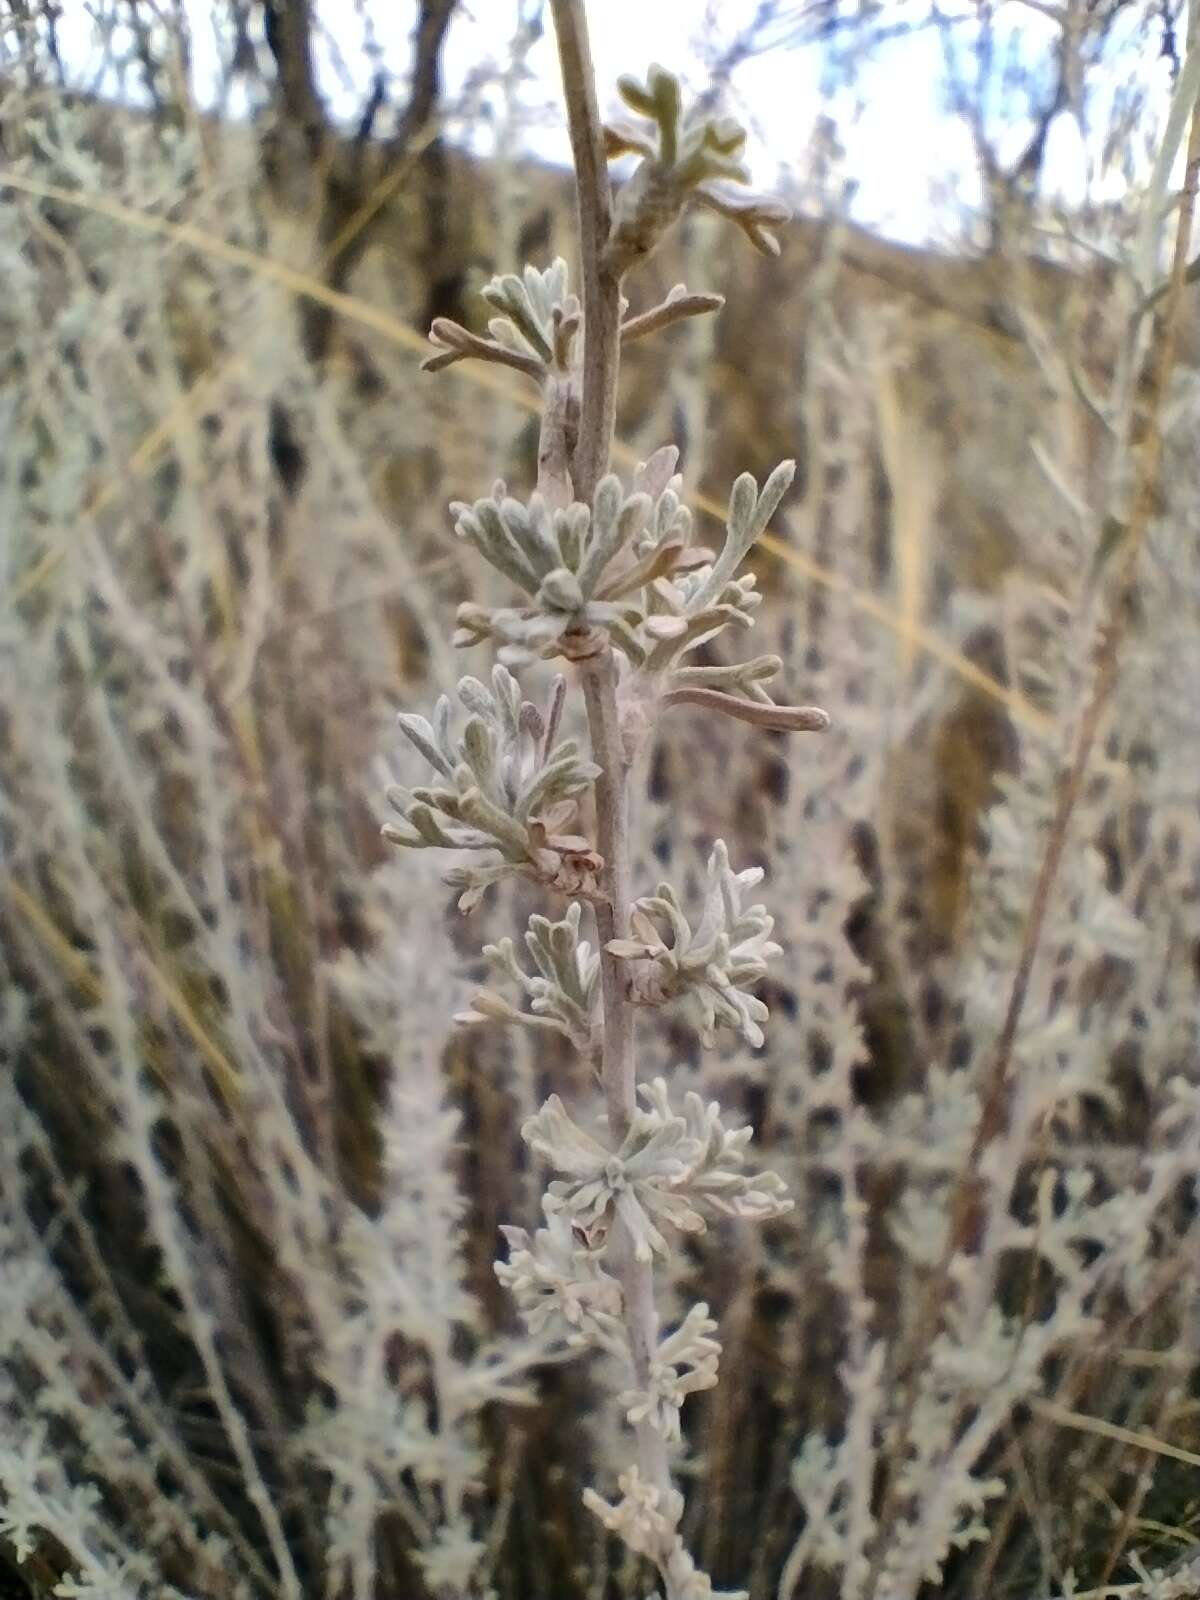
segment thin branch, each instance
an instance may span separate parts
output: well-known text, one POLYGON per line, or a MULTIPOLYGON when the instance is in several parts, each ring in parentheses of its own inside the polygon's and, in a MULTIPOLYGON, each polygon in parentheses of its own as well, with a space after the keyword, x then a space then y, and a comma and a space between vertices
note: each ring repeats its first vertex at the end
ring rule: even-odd
POLYGON ((423 0, 413 32, 413 63, 408 100, 390 145, 389 154, 393 157, 406 151, 411 141, 433 117, 441 91, 441 58, 446 32, 458 0, 423 0))
POLYGON ((428 356, 421 363, 422 370, 434 372, 444 369, 458 361, 472 358, 507 366, 541 383, 545 376, 545 364, 536 358, 509 348, 494 340, 482 338, 449 318, 437 318, 432 323, 429 334, 430 342, 437 347, 436 353, 428 356))
POLYGON ((312 46, 313 21, 311 0, 291 0, 285 5, 276 0, 267 0, 262 14, 266 41, 276 66, 279 99, 287 119, 304 134, 310 151, 314 150, 326 131, 327 113, 317 85, 312 46))
POLYGON ((622 345, 686 319, 720 310, 725 303, 723 295, 712 293, 689 293, 683 284, 674 286, 661 304, 623 321, 620 326, 620 336, 622 345))
POLYGON ((784 732, 825 731, 830 727, 831 720, 826 710, 813 706, 781 706, 748 699, 705 687, 679 687, 664 693, 661 702, 663 708, 684 704, 694 705, 726 714, 736 719, 768 730, 784 732))
POLYGON ((606 952, 611 940, 628 938, 631 900, 631 877, 628 844, 628 787, 617 716, 616 664, 610 648, 584 662, 582 682, 594 756, 604 769, 596 781, 597 845, 605 863, 602 879, 606 899, 596 905, 604 1016, 604 1086, 611 1133, 617 1143, 624 1137, 635 1109, 636 1072, 633 1041, 633 1011, 626 1001, 625 975, 620 961, 606 952))
POLYGON ((762 254, 775 258, 780 252, 780 245, 772 230, 788 222, 792 213, 787 205, 770 197, 742 194, 731 188, 714 182, 698 185, 691 193, 692 202, 720 215, 740 227, 752 246, 762 254))

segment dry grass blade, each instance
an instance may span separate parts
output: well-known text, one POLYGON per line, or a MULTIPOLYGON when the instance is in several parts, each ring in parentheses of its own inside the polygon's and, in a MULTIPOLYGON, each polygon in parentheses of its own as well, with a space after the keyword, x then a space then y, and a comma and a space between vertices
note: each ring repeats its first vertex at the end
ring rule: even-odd
POLYGON ((1169 1443, 1150 1434, 1109 1422, 1103 1418, 1086 1415, 1046 1400, 1035 1399, 1031 1403, 1031 1409, 1047 1420, 1059 1426, 1099 1436, 1195 1467, 1200 1467, 1200 1454, 1169 1443))

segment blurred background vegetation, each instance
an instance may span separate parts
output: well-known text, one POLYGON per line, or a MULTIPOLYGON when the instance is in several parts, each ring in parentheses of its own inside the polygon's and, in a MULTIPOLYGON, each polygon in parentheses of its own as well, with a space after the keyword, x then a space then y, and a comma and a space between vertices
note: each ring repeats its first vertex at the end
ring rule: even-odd
MULTIPOLYGON (((413 861, 387 859, 377 832, 397 710, 429 701, 462 671, 447 643, 454 606, 481 582, 451 539, 446 502, 533 479, 535 399, 512 373, 417 373, 433 316, 483 326, 478 290, 492 273, 572 254, 572 202, 541 5, 210 0, 6 0, 0 10, 0 414, 0 1050, 4 1051, 0 1285, 0 1507, 36 1439, 72 1485, 95 1484, 113 1547, 141 1554, 127 1593, 285 1594, 284 1547, 305 1595, 360 1593, 325 1527, 336 1473, 307 1438, 339 1316, 357 1306, 345 1256, 395 1184, 382 1122, 397 1084, 434 1077, 460 1122, 427 1159, 449 1161, 462 1203, 445 1211, 473 1311, 454 1335, 456 1360, 512 1327, 492 1272, 499 1221, 528 1222, 536 1187, 521 1167, 521 1117, 572 1068, 512 1044, 451 1038, 449 1017, 478 975, 446 889, 413 861), (88 1435, 90 1411, 124 1416, 124 1434, 88 1435)), ((796 207, 780 263, 763 263, 690 215, 636 287, 650 306, 676 281, 726 295, 725 312, 634 347, 622 376, 619 467, 677 441, 697 516, 720 516, 732 476, 796 455, 800 483, 759 556, 764 642, 787 660, 790 698, 826 704, 836 730, 817 752, 677 714, 648 761, 640 856, 693 873, 719 831, 738 860, 763 861, 784 949, 766 1050, 704 1062, 685 1027, 646 1028, 646 1058, 740 1107, 802 1203, 764 1242, 706 1240, 680 1271, 723 1319, 723 1381, 690 1418, 689 1537, 713 1573, 772 1595, 805 1522, 788 1467, 806 1435, 839 1427, 844 1328, 830 1308, 828 1248, 850 1181, 829 1154, 862 1111, 896 1140, 851 1161, 870 1218, 862 1270, 901 1387, 927 1337, 911 1307, 931 1266, 890 1231, 923 1141, 962 1153, 937 1114, 984 1063, 1015 963, 1060 761, 1087 693, 1096 619, 1136 460, 1138 387, 1112 388, 1137 287, 1128 270, 1188 24, 1173 0, 760 1, 641 9, 696 91, 722 95, 753 132, 756 174, 796 207)), ((1200 573, 1197 565, 1196 316, 1189 288, 1164 418, 1165 457, 1116 688, 1076 823, 1032 1006, 1064 1084, 1020 1168, 1027 1201, 1047 1171, 1086 1166, 1105 1197, 1137 1189, 1171 1080, 1195 1082, 1200 965, 1200 573)), ((1108 1584, 1129 1545, 1173 1555, 1195 1541, 1196 1487, 1197 1432, 1194 1195, 1167 1185, 1146 1240, 1143 1294, 1120 1275, 1095 1291, 1103 1332, 1064 1347, 1043 1379, 1059 1413, 1014 1407, 988 1458, 1008 1487, 985 1538, 950 1558, 941 1585, 967 1597, 1108 1584)), ((534 1403, 479 1411, 474 1503, 495 1591, 512 1598, 642 1593, 608 1558, 577 1491, 606 1458, 586 1373, 549 1368, 534 1403)), ((476 1593, 432 1581, 410 1526, 383 1494, 365 1533, 381 1595, 476 1593)), ((400 1319, 379 1382, 428 1404, 437 1362, 400 1319)), ((636 11, 592 7, 600 62, 645 70, 636 11)), ((41 1589, 81 1571, 79 1550, 44 1520, 25 1577, 41 1589)), ((1014 1254, 1002 1295, 1036 1309, 1041 1269, 1014 1254)), ((436 1473, 432 1518, 457 1516, 436 1473)), ((840 1592, 816 1557, 805 1584, 840 1592)))

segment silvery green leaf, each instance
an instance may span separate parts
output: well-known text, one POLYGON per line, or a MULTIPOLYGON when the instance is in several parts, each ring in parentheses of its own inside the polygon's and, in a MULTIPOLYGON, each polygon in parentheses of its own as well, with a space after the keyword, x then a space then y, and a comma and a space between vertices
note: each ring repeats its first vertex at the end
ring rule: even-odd
POLYGON ((525 936, 525 942, 543 979, 552 982, 559 982, 559 965, 549 932, 551 925, 546 917, 535 915, 530 918, 529 928, 525 936))
POLYGON ((648 922, 647 936, 608 944, 609 953, 641 963, 630 980, 635 1001, 657 1005, 676 997, 689 997, 700 1013, 702 1042, 711 1047, 718 1022, 737 1031, 753 1049, 764 1043, 760 1024, 768 1018, 767 1007, 746 988, 764 977, 768 960, 782 952, 770 938, 773 922, 762 905, 743 905, 743 894, 761 880, 762 870, 755 867, 736 874, 730 867, 724 841, 717 841, 708 861, 708 887, 700 917, 693 927, 684 913, 671 886, 660 883, 656 895, 638 900, 635 912, 648 922), (671 944, 657 936, 657 927, 666 924, 671 944))
POLYGON ((581 1247, 566 1218, 550 1211, 532 1239, 524 1229, 507 1226, 501 1228, 509 1247, 508 1261, 495 1263, 496 1277, 513 1293, 520 1314, 533 1333, 560 1325, 565 1343, 602 1349, 627 1361, 627 1341, 621 1316, 622 1296, 618 1281, 603 1270, 598 1253, 581 1247))
POLYGON ((563 564, 567 569, 578 574, 583 557, 590 521, 590 515, 586 506, 579 502, 575 502, 555 513, 555 527, 563 564))
POLYGON ((532 594, 537 588, 538 576, 505 527, 495 504, 490 500, 480 500, 471 508, 462 508, 456 524, 456 533, 475 545, 487 561, 525 592, 532 594))
POLYGON ((403 848, 424 848, 430 842, 417 833, 408 833, 391 823, 385 823, 381 828, 381 836, 390 843, 403 848))
MULTIPOLYGON (((675 539, 690 547, 693 528, 692 514, 680 498, 681 478, 672 477, 656 498, 646 527, 635 542, 637 553, 642 554, 668 539, 675 539)), ((702 552, 694 551, 692 557, 701 558, 702 552)))
POLYGON ((631 595, 653 583, 656 579, 671 572, 684 547, 680 541, 672 539, 654 546, 633 564, 609 576, 596 592, 600 600, 615 600, 631 595))
POLYGON ((512 274, 506 274, 490 282, 482 292, 487 302, 505 314, 539 357, 548 362, 552 352, 532 307, 525 286, 519 278, 512 274))
POLYGON ((565 999, 582 1013, 590 1013, 597 967, 589 945, 579 939, 580 905, 575 901, 562 922, 552 923, 546 917, 532 916, 526 936, 526 943, 544 977, 553 984, 565 999))
POLYGON ((635 1256, 640 1262, 668 1252, 660 1224, 684 1231, 703 1231, 704 1219, 689 1203, 684 1188, 689 1167, 699 1150, 680 1117, 662 1118, 638 1111, 618 1151, 611 1152, 572 1121, 557 1096, 552 1096, 521 1131, 529 1147, 559 1171, 570 1175, 549 1184, 546 1208, 567 1214, 591 1242, 603 1243, 613 1216, 621 1218, 632 1242, 635 1256))
POLYGON ((550 305, 545 277, 532 264, 526 264, 522 275, 525 294, 528 304, 541 324, 550 316, 550 305))
POLYGON ((540 574, 531 548, 527 514, 520 503, 510 498, 506 498, 498 504, 492 500, 478 502, 476 509, 478 519, 487 539, 492 561, 496 562, 498 556, 511 563, 513 571, 525 574, 520 584, 528 592, 535 588, 540 574))
POLYGON ((664 496, 672 479, 675 475, 679 457, 678 446, 667 444, 654 451, 647 461, 639 465, 633 476, 633 490, 649 495, 652 500, 658 501, 664 496))
POLYGON ((507 862, 500 862, 492 865, 452 867, 443 874, 443 880, 448 886, 461 891, 457 907, 465 914, 475 909, 487 889, 496 883, 515 876, 524 875, 525 869, 521 865, 507 862))
MULTIPOLYGON (((634 1553, 659 1561, 663 1551, 672 1548, 677 1524, 683 1509, 682 1497, 674 1490, 665 1501, 659 1486, 643 1478, 635 1464, 617 1477, 622 1498, 611 1504, 590 1488, 583 1490, 584 1503, 609 1531, 616 1533, 634 1553)), ((671 1597, 681 1595, 681 1590, 674 1584, 667 1585, 671 1597)))
POLYGON ((565 568, 560 567, 546 574, 537 592, 537 602, 541 607, 572 616, 581 611, 584 601, 584 593, 579 579, 565 568))
MULTIPOLYGON (((652 93, 630 74, 623 74, 617 78, 616 87, 618 94, 630 109, 647 118, 654 118, 656 111, 656 102, 652 93)), ((652 66, 651 73, 655 70, 652 66)))
POLYGON ((578 570, 579 584, 585 595, 590 596, 605 567, 620 545, 620 524, 619 519, 623 498, 622 486, 615 474, 607 474, 597 485, 593 499, 589 539, 583 560, 578 570))
POLYGON ((462 737, 462 748, 466 763, 476 783, 484 794, 495 800, 499 799, 496 769, 496 734, 482 716, 471 716, 465 725, 462 737))
POLYGON ((643 631, 648 637, 657 642, 671 642, 681 640, 687 635, 689 626, 688 619, 682 616, 666 614, 658 614, 648 617, 643 625, 643 631))
POLYGON ((458 698, 464 709, 476 716, 490 717, 494 714, 495 696, 478 680, 473 677, 467 676, 459 680, 457 687, 458 698))
MULTIPOLYGON (((518 683, 502 664, 493 669, 490 690, 474 677, 463 677, 458 686, 458 702, 470 713, 456 741, 451 732, 452 704, 447 696, 439 699, 433 727, 421 717, 403 713, 400 728, 447 783, 410 789, 393 784, 387 792, 388 803, 410 824, 411 834, 389 825, 384 836, 398 845, 497 851, 511 868, 574 893, 591 892, 580 875, 581 841, 565 831, 573 819, 574 799, 594 781, 599 769, 581 756, 574 741, 567 740, 547 752, 546 737, 557 723, 563 692, 562 679, 553 681, 546 716, 521 697, 518 683)), ((467 887, 483 882, 479 868, 467 887)))
POLYGON ((626 1390, 617 1397, 630 1425, 635 1427, 641 1422, 646 1421, 671 1444, 680 1440, 680 1411, 688 1394, 714 1387, 718 1380, 717 1369, 721 1346, 712 1336, 718 1326, 708 1315, 708 1306, 702 1301, 691 1308, 679 1328, 661 1338, 650 1363, 650 1382, 647 1388, 626 1390))
MULTIPOLYGON (((455 643, 466 646, 491 637, 506 647, 501 659, 518 660, 553 656, 567 632, 586 638, 590 630, 602 629, 635 666, 643 665, 647 652, 637 633, 645 618, 646 600, 636 592, 685 561, 690 568, 703 553, 688 550, 677 526, 654 556, 652 546, 645 547, 644 564, 625 574, 617 573, 601 596, 595 593, 607 567, 626 544, 641 548, 640 534, 653 510, 652 498, 640 491, 625 497, 619 479, 611 473, 598 484, 592 509, 577 502, 549 513, 536 494, 527 507, 507 496, 454 506, 460 534, 471 539, 488 560, 534 598, 531 605, 519 607, 484 607, 468 601, 460 605, 455 643)), ((679 511, 673 491, 667 490, 670 505, 679 511)), ((673 518, 686 531, 688 518, 673 518)), ((659 473, 672 463, 665 457, 659 473)))
POLYGON ((796 465, 794 460, 788 459, 779 463, 769 476, 759 496, 753 522, 752 539, 757 540, 766 530, 795 477, 796 465))
POLYGON ((453 709, 449 696, 443 694, 436 700, 432 720, 434 736, 437 747, 446 761, 454 762, 454 751, 450 731, 453 709))
POLYGON ((601 769, 593 763, 582 759, 576 753, 573 741, 566 741, 551 756, 547 763, 533 778, 526 789, 517 796, 513 813, 520 819, 524 819, 543 806, 560 797, 571 797, 589 786, 599 775, 601 769))
POLYGON ((552 1093, 535 1114, 526 1121, 521 1130, 523 1139, 537 1155, 556 1170, 582 1180, 590 1180, 602 1171, 609 1158, 609 1150, 574 1121, 558 1095, 552 1093))
POLYGON ((456 843, 455 836, 444 828, 437 816, 427 805, 419 802, 410 809, 407 819, 426 844, 444 848, 454 848, 456 843))
MULTIPOLYGON (((459 795, 457 791, 433 787, 423 786, 412 789, 411 803, 420 804, 457 822, 462 820, 459 804, 459 795)), ((456 768, 456 779, 467 770, 465 767, 456 768)))
POLYGON ((546 571, 565 564, 558 534, 559 518, 551 512, 540 495, 535 493, 530 500, 529 513, 530 533, 542 554, 546 571))
POLYGON ((545 303, 550 309, 564 300, 567 294, 568 278, 567 264, 564 258, 558 256, 542 275, 543 290, 545 303))
POLYGON ((544 272, 528 264, 520 278, 511 273, 494 278, 483 288, 482 295, 488 305, 502 314, 489 322, 489 329, 496 342, 530 355, 549 366, 553 358, 555 314, 565 315, 575 302, 568 292, 566 263, 558 257, 544 272))
POLYGON ((471 789, 460 797, 460 807, 464 818, 481 831, 492 836, 500 850, 511 860, 529 859, 529 842, 526 830, 513 818, 479 789, 471 789))
MULTIPOLYGON (((713 114, 701 105, 684 115, 679 79, 658 66, 650 68, 644 85, 628 75, 618 80, 618 91, 630 110, 650 124, 647 128, 623 122, 604 128, 608 155, 635 152, 642 158, 632 177, 619 191, 605 253, 611 266, 619 275, 651 253, 688 203, 696 203, 731 218, 755 247, 767 253, 778 253, 778 244, 771 229, 790 214, 783 204, 755 195, 742 195, 728 186, 748 182, 749 174, 741 159, 747 135, 734 119, 713 114)), ((529 287, 522 303, 538 304, 537 290, 529 287)), ((508 300, 516 299, 511 288, 505 289, 508 300)))
POLYGON ((496 317, 489 319, 487 325, 489 333, 499 343, 510 349, 536 356, 538 353, 519 331, 508 317, 496 317))
POLYGON ((441 751, 433 726, 421 715, 410 713, 398 713, 397 723, 406 736, 432 766, 446 777, 453 779, 453 768, 441 751))
POLYGON ((731 491, 727 519, 727 537, 722 552, 695 598, 694 606, 707 605, 720 598, 727 582, 734 576, 750 548, 765 530, 794 477, 795 462, 785 461, 772 472, 760 496, 753 476, 748 473, 740 474, 731 491))
POLYGON ((683 631, 657 643, 647 656, 645 666, 648 673, 666 672, 681 656, 699 647, 731 624, 744 627, 750 625, 750 619, 741 615, 734 607, 723 605, 711 605, 698 610, 685 618, 686 625, 683 631))
POLYGON ((541 577, 561 565, 561 557, 546 507, 541 497, 535 494, 531 499, 528 508, 510 497, 505 499, 500 509, 500 514, 507 530, 533 572, 541 577))
POLYGON ((730 538, 747 548, 750 540, 757 495, 757 484, 752 474, 745 472, 737 477, 731 489, 727 514, 727 527, 730 538))
POLYGON ((623 609, 600 602, 593 602, 588 613, 597 613, 596 619, 608 634, 613 644, 617 646, 634 666, 641 666, 646 661, 646 651, 633 627, 627 620, 623 609))
POLYGON ((745 661, 727 665, 696 667, 676 667, 672 680, 679 685, 689 684, 752 692, 755 685, 768 681, 779 674, 782 668, 782 661, 778 656, 764 655, 745 661))
POLYGON ((581 906, 576 901, 558 924, 540 916, 532 916, 524 940, 538 970, 531 976, 521 967, 511 938, 485 947, 483 954, 490 964, 518 985, 529 1004, 529 1012, 511 1011, 505 1020, 555 1027, 585 1054, 592 1049, 592 1031, 597 1020, 599 961, 591 946, 579 937, 581 906))
MULTIPOLYGON (((785 1214, 793 1208, 782 1179, 772 1172, 753 1174, 744 1172, 746 1150, 753 1138, 749 1126, 731 1130, 724 1127, 717 1102, 704 1102, 692 1091, 686 1092, 683 1103, 683 1117, 688 1137, 698 1152, 691 1165, 685 1188, 689 1200, 697 1209, 712 1216, 727 1215, 759 1221, 785 1214)), ((639 1086, 639 1094, 648 1109, 661 1120, 677 1115, 671 1107, 666 1082, 660 1077, 639 1086)))
POLYGON ((651 498, 643 493, 633 493, 624 502, 618 515, 619 547, 623 547, 639 535, 652 508, 651 498))
MULTIPOLYGON (((535 748, 545 749, 546 725, 540 710, 530 702, 522 702, 519 711, 518 724, 520 734, 529 739, 535 748)), ((563 681, 559 678, 556 682, 563 681)))

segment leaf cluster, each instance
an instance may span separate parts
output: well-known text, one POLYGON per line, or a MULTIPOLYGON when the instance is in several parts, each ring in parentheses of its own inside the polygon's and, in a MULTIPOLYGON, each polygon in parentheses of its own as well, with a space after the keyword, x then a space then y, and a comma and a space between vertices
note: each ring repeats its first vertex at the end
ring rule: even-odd
POLYGON ((726 1130, 715 1102, 706 1105, 689 1092, 682 1116, 671 1108, 665 1079, 638 1086, 642 1102, 617 1150, 611 1149, 573 1120, 558 1095, 552 1095, 522 1129, 522 1137, 534 1152, 565 1177, 550 1182, 545 1202, 547 1212, 563 1212, 589 1247, 604 1247, 614 1216, 622 1219, 639 1262, 670 1255, 662 1226, 685 1232, 705 1232, 708 1217, 724 1214, 762 1220, 791 1210, 781 1178, 771 1172, 753 1177, 743 1173, 744 1151, 752 1136, 752 1129, 726 1130))
POLYGON ((781 202, 759 195, 737 193, 751 177, 742 160, 746 142, 746 131, 734 118, 713 115, 700 105, 684 112, 679 78, 659 66, 651 65, 644 83, 629 75, 618 79, 618 93, 638 120, 613 122, 604 128, 609 159, 631 153, 642 157, 639 167, 620 193, 606 255, 613 270, 620 274, 649 255, 689 202, 710 209, 734 222, 758 251, 772 257, 780 252, 774 229, 789 219, 790 209, 781 202))
POLYGON ((546 713, 522 698, 516 679, 500 664, 495 665, 491 691, 472 676, 461 679, 456 693, 468 717, 457 737, 452 732, 454 709, 448 696, 439 697, 432 722, 417 714, 401 713, 397 719, 402 732, 433 768, 439 782, 410 790, 393 784, 386 795, 408 827, 385 824, 383 834, 391 843, 408 848, 444 848, 490 854, 480 865, 451 869, 445 880, 461 890, 460 909, 471 910, 489 885, 513 874, 534 878, 576 894, 591 890, 598 866, 585 838, 563 832, 576 815, 578 797, 588 790, 600 770, 582 755, 575 739, 556 740, 563 695, 563 681, 556 679, 546 713))
POLYGON ((582 322, 578 298, 567 290, 567 263, 558 257, 544 271, 527 264, 521 276, 506 274, 493 277, 481 292, 484 299, 497 314, 488 321, 489 339, 476 335, 449 318, 437 318, 432 322, 429 337, 437 349, 421 363, 424 371, 438 371, 463 359, 476 358, 510 366, 540 381, 550 372, 569 373, 574 360, 576 336, 582 322))
POLYGON ((640 1003, 657 1005, 686 995, 698 1009, 703 1043, 712 1047, 717 1026, 729 1027, 754 1049, 764 1043, 761 1025, 770 1016, 766 1005, 748 990, 765 976, 768 960, 782 952, 770 938, 774 923, 762 904, 743 905, 744 891, 762 881, 762 868, 733 872, 724 842, 718 839, 708 861, 708 888, 701 916, 694 928, 687 920, 673 886, 660 882, 655 894, 638 900, 631 918, 632 938, 609 941, 608 951, 633 965, 630 990, 640 1003), (670 933, 670 944, 659 931, 660 925, 670 933))
POLYGON ((456 1016, 457 1023, 470 1025, 491 1020, 560 1032, 585 1055, 592 1053, 599 998, 599 957, 588 942, 580 938, 581 902, 573 902, 562 921, 555 922, 536 914, 531 917, 524 941, 536 967, 536 975, 527 974, 518 961, 513 940, 507 937, 484 947, 483 956, 499 971, 510 977, 529 1000, 529 1010, 519 1010, 493 990, 481 990, 473 996, 469 1010, 456 1016))

